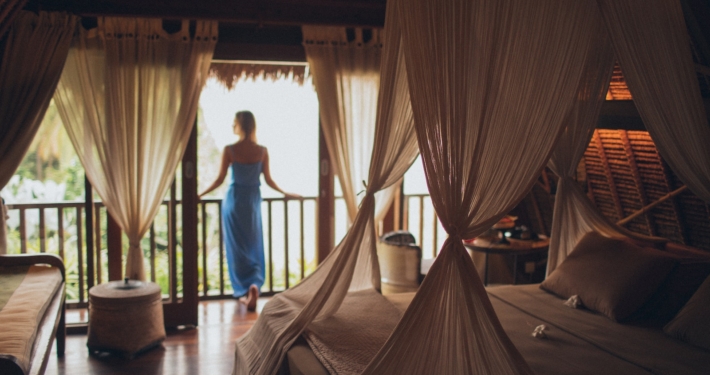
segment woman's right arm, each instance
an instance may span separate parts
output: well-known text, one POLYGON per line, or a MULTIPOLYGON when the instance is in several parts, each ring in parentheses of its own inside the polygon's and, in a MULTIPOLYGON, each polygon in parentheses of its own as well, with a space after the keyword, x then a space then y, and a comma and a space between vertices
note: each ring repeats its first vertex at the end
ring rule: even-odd
POLYGON ((202 197, 207 194, 214 190, 222 184, 226 176, 228 167, 231 163, 231 159, 229 153, 229 147, 231 146, 226 146, 223 151, 221 163, 219 173, 217 177, 213 183, 209 187, 199 194, 199 197, 202 197))

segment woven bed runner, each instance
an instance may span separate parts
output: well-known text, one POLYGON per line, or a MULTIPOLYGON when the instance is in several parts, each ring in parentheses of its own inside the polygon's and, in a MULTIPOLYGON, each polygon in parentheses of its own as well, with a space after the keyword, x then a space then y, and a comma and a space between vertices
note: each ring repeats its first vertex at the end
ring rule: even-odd
POLYGON ((374 289, 348 293, 337 313, 331 317, 323 320, 313 322, 308 328, 303 335, 316 356, 330 373, 334 375, 341 375, 360 374, 386 341, 401 318, 402 313, 389 301, 374 289))

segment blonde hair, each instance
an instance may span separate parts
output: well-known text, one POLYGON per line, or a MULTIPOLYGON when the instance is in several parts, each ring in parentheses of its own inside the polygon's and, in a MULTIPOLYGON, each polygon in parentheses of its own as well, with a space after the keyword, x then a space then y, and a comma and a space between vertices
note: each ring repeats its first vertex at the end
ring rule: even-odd
POLYGON ((242 132, 245 139, 249 139, 256 142, 256 134, 255 130, 256 126, 255 118, 252 112, 248 111, 240 111, 236 113, 235 118, 236 123, 240 128, 242 132))

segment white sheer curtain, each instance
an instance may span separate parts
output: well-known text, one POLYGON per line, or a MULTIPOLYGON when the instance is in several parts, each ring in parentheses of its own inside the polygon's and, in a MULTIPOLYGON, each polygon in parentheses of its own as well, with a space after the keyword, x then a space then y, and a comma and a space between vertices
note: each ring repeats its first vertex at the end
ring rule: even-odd
POLYGON ((392 0, 402 26, 403 42, 417 136, 433 205, 449 236, 413 301, 388 341, 368 366, 365 374, 526 374, 532 372, 502 329, 471 260, 462 244, 462 238, 471 238, 487 230, 526 195, 549 157, 572 106, 585 62, 590 56, 600 20, 593 2, 505 0, 480 1, 392 0))
POLYGON ((366 194, 355 217, 353 224, 343 240, 315 272, 296 286, 274 297, 267 303, 257 321, 247 334, 238 341, 235 356, 234 374, 275 374, 287 351, 298 336, 315 320, 323 322, 337 312, 348 293, 359 291, 370 292, 367 298, 375 304, 388 302, 374 290, 379 288, 379 269, 376 256, 375 217, 375 203, 374 194, 398 181, 413 162, 417 155, 416 139, 413 129, 411 108, 398 33, 386 33, 384 44, 389 46, 382 59, 381 74, 377 114, 377 126, 366 194))
POLYGON ((587 232, 595 230, 608 236, 618 235, 614 225, 608 222, 591 203, 579 187, 575 179, 578 165, 587 147, 597 125, 602 104, 604 102, 615 60, 612 46, 604 25, 599 22, 598 35, 593 51, 586 63, 573 108, 564 122, 565 127, 547 165, 559 178, 555 198, 548 259, 547 274, 551 273, 557 266, 563 262, 581 237, 587 232))
MULTIPOLYGON (((22 161, 43 119, 60 77, 77 23, 78 17, 62 13, 33 12, 21 11, 15 18, 9 29, 0 63, 0 140, 0 188, 4 187, 9 181, 22 161)), ((5 207, 0 201, 0 254, 5 254, 7 249, 6 236, 5 207)), ((14 1, 6 5, 8 12, 15 12, 12 8, 20 2, 14 1)))
MULTIPOLYGON (((305 51, 319 100, 321 124, 328 149, 340 182, 350 221, 354 221, 358 205, 358 194, 366 189, 362 182, 367 178, 374 141, 378 93, 380 85, 380 62, 382 50, 381 32, 377 29, 352 29, 353 39, 349 42, 346 27, 302 26, 305 51)), ((388 207, 394 191, 394 187, 378 194, 377 205, 378 219, 380 213, 384 212, 383 208, 388 207)))
POLYGON ((70 53, 55 96, 60 115, 89 179, 111 215, 125 232, 129 240, 126 269, 126 278, 145 280, 145 275, 140 240, 148 229, 172 180, 193 126, 200 93, 206 79, 217 36, 217 22, 196 21, 195 36, 190 37, 189 22, 183 21, 181 30, 173 34, 165 32, 159 19, 100 18, 96 29, 88 30, 82 29, 70 53))
POLYGON ((701 96, 690 49, 690 42, 681 7, 680 1, 658 0, 597 0, 616 52, 621 67, 639 113, 659 152, 683 182, 698 196, 706 202, 710 202, 710 127, 701 96))

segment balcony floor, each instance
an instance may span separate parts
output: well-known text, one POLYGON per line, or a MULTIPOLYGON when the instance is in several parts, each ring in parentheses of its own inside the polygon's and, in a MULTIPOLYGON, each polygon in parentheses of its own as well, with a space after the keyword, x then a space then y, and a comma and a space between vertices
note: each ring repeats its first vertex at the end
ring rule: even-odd
POLYGON ((167 331, 167 337, 162 346, 141 355, 130 361, 110 356, 103 358, 89 357, 86 345, 87 335, 68 335, 64 358, 57 358, 55 345, 49 359, 46 372, 47 375, 63 374, 123 374, 140 375, 145 374, 204 375, 230 374, 233 366, 235 341, 250 329, 268 298, 260 298, 256 312, 247 312, 246 307, 233 299, 201 302, 199 306, 199 326, 194 329, 167 331))

